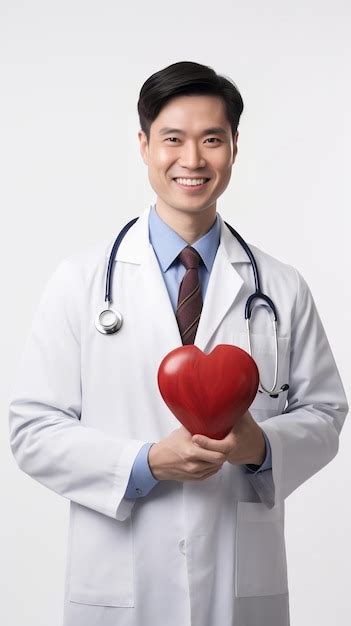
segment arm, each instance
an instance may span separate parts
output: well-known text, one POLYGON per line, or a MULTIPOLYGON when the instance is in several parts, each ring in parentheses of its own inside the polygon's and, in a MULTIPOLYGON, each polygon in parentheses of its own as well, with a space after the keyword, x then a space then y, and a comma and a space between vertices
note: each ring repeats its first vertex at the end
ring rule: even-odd
POLYGON ((74 303, 79 279, 71 262, 63 261, 48 282, 36 312, 20 363, 12 393, 9 413, 10 447, 20 469, 45 486, 68 499, 113 518, 124 521, 134 505, 134 501, 123 498, 136 455, 146 442, 140 440, 116 438, 94 428, 88 427, 80 422, 82 401, 81 394, 81 356, 79 303, 74 303))
POLYGON ((302 276, 295 269, 297 284, 296 304, 292 324, 291 338, 289 391, 287 396, 288 404, 283 413, 260 422, 260 426, 268 438, 272 449, 272 470, 248 474, 248 478, 264 503, 270 508, 287 498, 293 491, 331 461, 337 455, 340 432, 349 409, 342 383, 323 327, 309 288, 302 276))

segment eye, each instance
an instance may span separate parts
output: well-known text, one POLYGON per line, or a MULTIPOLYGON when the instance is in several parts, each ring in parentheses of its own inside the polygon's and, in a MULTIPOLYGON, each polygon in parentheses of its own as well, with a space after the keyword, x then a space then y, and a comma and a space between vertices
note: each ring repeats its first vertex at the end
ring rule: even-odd
MULTIPOLYGON (((211 137, 207 139, 206 138, 206 142, 208 139, 213 139, 218 142, 221 142, 221 140, 215 137, 211 137)), ((174 137, 168 137, 170 138, 166 138, 165 141, 169 141, 173 139, 178 140, 178 138, 174 137)), ((172 140, 171 143, 174 143, 172 140)))

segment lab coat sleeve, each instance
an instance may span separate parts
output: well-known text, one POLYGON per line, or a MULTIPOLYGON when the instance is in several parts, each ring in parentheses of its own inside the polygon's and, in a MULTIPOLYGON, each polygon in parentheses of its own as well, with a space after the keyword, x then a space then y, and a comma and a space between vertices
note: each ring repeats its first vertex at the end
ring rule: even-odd
POLYGON ((61 262, 47 284, 33 319, 12 388, 9 414, 10 446, 19 468, 43 485, 68 499, 103 514, 121 521, 126 520, 136 500, 125 500, 124 495, 135 458, 146 441, 112 437, 100 430, 85 426, 81 421, 81 352, 79 306, 75 300, 78 276, 74 276, 73 265, 67 259, 61 262))
POLYGON ((283 413, 260 422, 260 426, 270 441, 272 456, 272 469, 248 475, 248 479, 260 497, 269 509, 285 500, 292 492, 330 462, 338 452, 340 433, 349 408, 343 387, 333 355, 310 290, 305 280, 294 267, 296 275, 297 285, 296 305, 293 314, 291 336, 289 392, 287 397, 288 403, 283 413))
POLYGON ((261 465, 249 464, 245 464, 244 467, 246 472, 258 472, 265 471, 271 468, 272 468, 271 453, 271 448, 269 440, 267 436, 263 430, 263 436, 265 441, 266 451, 265 459, 261 465))

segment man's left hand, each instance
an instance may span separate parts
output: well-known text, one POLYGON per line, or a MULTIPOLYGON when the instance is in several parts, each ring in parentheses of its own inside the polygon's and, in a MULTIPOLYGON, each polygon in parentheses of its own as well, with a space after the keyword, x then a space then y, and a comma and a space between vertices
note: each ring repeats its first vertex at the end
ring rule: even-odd
POLYGON ((222 452, 226 456, 226 460, 232 464, 236 465, 249 464, 261 465, 265 459, 266 453, 266 445, 262 430, 254 419, 249 411, 246 411, 236 423, 231 431, 222 439, 213 439, 201 434, 194 434, 192 438, 193 443, 196 443, 206 449, 222 452))

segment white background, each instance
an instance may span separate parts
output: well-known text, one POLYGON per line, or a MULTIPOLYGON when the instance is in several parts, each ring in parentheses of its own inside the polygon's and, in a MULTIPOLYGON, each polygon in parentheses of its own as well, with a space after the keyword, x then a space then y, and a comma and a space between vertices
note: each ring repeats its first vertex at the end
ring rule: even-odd
MULTIPOLYGON (((174 62, 186 60, 200 62, 233 79, 241 91, 245 107, 239 127, 238 153, 230 185, 217 204, 217 211, 248 240, 272 255, 299 268, 310 286, 350 401, 350 245, 351 47, 350 43, 351 11, 348 0, 265 0, 169 2, 48 1, 0 0, 0 122, 1 286, 2 290, 1 323, 1 518, 0 622, 9 626, 61 626, 64 572, 69 503, 18 470, 8 444, 8 408, 10 388, 32 316, 46 282, 61 259, 97 241, 111 239, 129 219, 137 216, 155 200, 139 150, 137 104, 141 85, 151 74, 174 62)), ((350 582, 350 424, 347 418, 341 437, 339 453, 333 461, 286 500, 286 529, 292 626, 348 624, 351 609, 350 582)))

